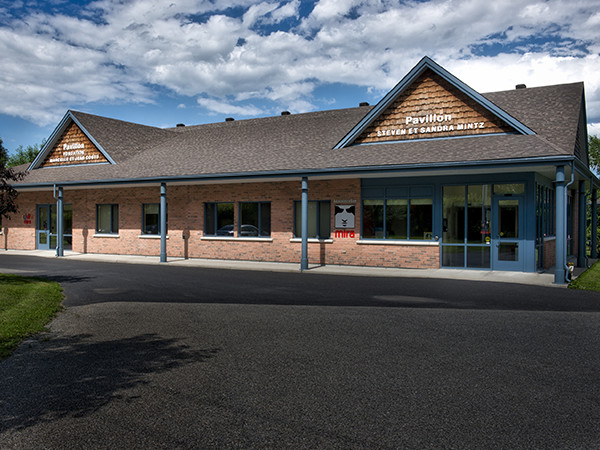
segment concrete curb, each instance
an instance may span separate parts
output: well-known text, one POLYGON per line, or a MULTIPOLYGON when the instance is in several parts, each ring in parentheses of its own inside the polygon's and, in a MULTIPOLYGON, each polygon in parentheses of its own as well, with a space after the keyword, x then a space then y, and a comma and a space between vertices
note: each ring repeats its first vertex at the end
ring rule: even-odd
MULTIPOLYGON (((326 266, 310 265, 306 274, 320 274, 350 276, 383 277, 430 278, 475 281, 500 282, 553 287, 566 287, 566 285, 554 284, 554 273, 533 273, 475 270, 447 269, 410 269, 328 265, 326 266)), ((161 263, 158 257, 103 254, 85 254, 66 251, 63 258, 71 260, 92 261, 113 263, 160 265, 219 269, 282 272, 299 273, 299 264, 289 263, 242 261, 203 259, 189 259, 170 257, 166 263, 161 263)), ((56 258, 55 251, 41 250, 22 251, 17 250, 1 250, 0 254, 56 258)))

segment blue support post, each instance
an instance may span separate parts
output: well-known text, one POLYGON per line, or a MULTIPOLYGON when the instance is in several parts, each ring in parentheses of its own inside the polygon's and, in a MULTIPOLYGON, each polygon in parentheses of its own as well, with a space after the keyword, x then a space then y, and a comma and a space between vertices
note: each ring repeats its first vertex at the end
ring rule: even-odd
POLYGON ((581 180, 578 185, 579 189, 579 198, 578 203, 579 207, 578 212, 579 212, 578 227, 578 243, 577 266, 580 267, 585 267, 586 253, 586 239, 587 211, 586 196, 585 181, 581 180))
POLYGON ((64 256, 63 245, 64 235, 63 226, 64 228, 63 221, 64 210, 63 203, 63 188, 59 186, 58 190, 57 207, 57 239, 56 256, 60 257, 64 256))
POLYGON ((598 221, 597 212, 597 191, 592 184, 591 217, 591 251, 590 258, 596 259, 598 255, 597 252, 597 241, 598 229, 597 225, 598 221))
POLYGON ((166 183, 161 183, 160 192, 161 193, 160 204, 160 262, 167 262, 167 248, 166 244, 167 230, 167 204, 166 197, 167 193, 166 188, 166 183))
POLYGON ((308 222, 308 177, 302 177, 301 198, 301 237, 302 241, 301 246, 301 265, 300 269, 303 271, 308 269, 308 222))
POLYGON ((555 267, 555 272, 554 283, 559 284, 565 284, 566 250, 567 230, 566 226, 567 210, 566 196, 565 177, 565 166, 557 166, 556 171, 555 189, 556 205, 556 214, 555 267))

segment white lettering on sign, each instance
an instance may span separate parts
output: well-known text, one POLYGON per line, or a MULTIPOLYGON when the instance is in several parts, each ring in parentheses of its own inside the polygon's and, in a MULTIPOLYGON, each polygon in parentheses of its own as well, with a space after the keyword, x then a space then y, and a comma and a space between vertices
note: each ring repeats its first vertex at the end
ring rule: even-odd
POLYGON ((417 125, 418 124, 431 123, 451 121, 453 116, 450 114, 426 114, 428 115, 417 117, 406 116, 406 124, 413 124, 417 125))
POLYGON ((83 151, 81 154, 71 155, 65 155, 65 153, 79 153, 77 152, 63 152, 63 156, 59 157, 50 158, 47 163, 62 163, 66 162, 67 163, 74 162, 91 161, 100 159, 100 155, 97 154, 93 155, 85 155, 83 151))
POLYGON ((405 119, 405 124, 410 126, 395 129, 377 130, 377 137, 383 137, 443 133, 458 131, 485 129, 485 122, 453 123, 446 123, 452 121, 452 114, 428 114, 420 116, 407 116, 405 119), (409 125, 423 125, 417 127, 409 125))
POLYGON ((85 147, 84 143, 80 143, 66 144, 67 143, 63 144, 63 149, 64 151, 69 150, 75 150, 82 149, 85 147))

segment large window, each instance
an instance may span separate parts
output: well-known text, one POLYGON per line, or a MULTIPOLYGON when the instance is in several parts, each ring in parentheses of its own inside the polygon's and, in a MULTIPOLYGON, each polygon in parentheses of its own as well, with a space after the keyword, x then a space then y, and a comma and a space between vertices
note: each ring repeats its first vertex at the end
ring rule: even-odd
POLYGON ((96 210, 96 233, 105 234, 118 234, 119 227, 118 225, 119 221, 118 214, 118 204, 98 204, 96 210))
POLYGON ((461 185, 459 186, 443 186, 443 232, 442 265, 448 267, 491 268, 491 185, 461 185))
POLYGON ((234 203, 228 202, 226 203, 205 203, 205 235, 210 236, 224 236, 234 237, 234 203))
POLYGON ((271 233, 271 204, 267 202, 244 202, 240 204, 240 224, 238 234, 241 237, 269 237, 271 233))
POLYGON ((555 235, 555 203, 554 190, 539 184, 536 187, 536 245, 537 267, 541 269, 544 265, 544 239, 555 235))
POLYGON ((363 218, 362 239, 402 239, 423 240, 432 238, 432 198, 383 198, 379 199, 364 199, 363 204, 363 218))
POLYGON ((142 234, 153 235, 157 235, 161 233, 160 226, 160 203, 153 203, 151 204, 143 204, 143 208, 142 229, 142 234))
MULTIPOLYGON (((331 222, 330 205, 330 201, 308 201, 308 238, 325 239, 330 237, 331 222)), ((294 233, 295 237, 301 237, 301 218, 302 220, 301 202, 297 201, 295 203, 295 222, 294 233)))

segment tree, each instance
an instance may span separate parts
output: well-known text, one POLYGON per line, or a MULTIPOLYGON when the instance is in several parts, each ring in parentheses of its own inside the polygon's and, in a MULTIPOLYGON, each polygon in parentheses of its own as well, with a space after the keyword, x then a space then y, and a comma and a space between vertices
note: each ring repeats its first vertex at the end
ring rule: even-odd
POLYGON ((7 160, 6 166, 10 168, 23 164, 28 164, 34 161, 41 149, 45 145, 46 140, 44 139, 41 144, 30 145, 25 148, 21 145, 16 149, 14 154, 9 156, 7 160))
POLYGON ((11 182, 20 181, 24 176, 24 172, 15 172, 13 168, 7 167, 8 157, 8 151, 2 146, 3 141, 0 138, 0 220, 3 218, 9 218, 11 214, 17 211, 16 199, 19 193, 12 187, 11 182))
POLYGON ((600 167, 600 138, 597 136, 589 136, 588 147, 588 152, 590 167, 593 170, 598 174, 600 167))

